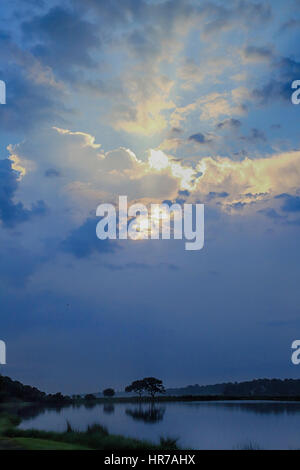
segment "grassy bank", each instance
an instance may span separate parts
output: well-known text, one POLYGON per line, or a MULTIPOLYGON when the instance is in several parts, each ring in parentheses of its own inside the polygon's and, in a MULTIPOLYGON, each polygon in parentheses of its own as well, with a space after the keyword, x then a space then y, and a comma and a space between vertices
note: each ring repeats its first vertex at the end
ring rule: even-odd
POLYGON ((61 433, 56 432, 33 430, 23 430, 16 427, 22 420, 16 416, 6 412, 0 414, 0 449, 15 450, 21 449, 34 450, 134 450, 153 450, 158 449, 171 450, 177 448, 175 440, 161 438, 159 446, 147 441, 129 438, 118 435, 109 434, 106 428, 98 424, 91 425, 84 431, 78 431, 74 429, 67 422, 67 427, 66 431, 61 433))

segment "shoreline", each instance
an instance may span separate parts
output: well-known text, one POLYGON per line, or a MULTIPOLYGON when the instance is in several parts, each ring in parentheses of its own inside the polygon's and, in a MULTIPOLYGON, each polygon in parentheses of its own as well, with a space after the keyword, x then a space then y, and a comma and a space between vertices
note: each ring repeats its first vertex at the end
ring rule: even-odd
POLYGON ((21 400, 19 401, 9 401, 0 403, 0 412, 16 407, 19 408, 25 408, 29 406, 44 407, 48 408, 55 407, 65 407, 73 405, 84 405, 91 406, 99 404, 114 403, 134 403, 138 404, 149 403, 180 402, 243 402, 247 401, 254 402, 258 401, 273 402, 300 402, 300 396, 238 396, 204 395, 186 395, 182 396, 161 396, 153 398, 149 397, 101 397, 87 400, 83 398, 81 399, 74 399, 59 401, 53 401, 49 402, 45 401, 37 401, 25 402, 21 400))
POLYGON ((102 403, 142 403, 165 402, 190 402, 201 401, 205 402, 234 401, 265 401, 288 402, 300 402, 300 396, 241 396, 207 395, 185 395, 183 396, 161 396, 153 398, 147 397, 100 397, 93 400, 76 400, 72 403, 89 403, 87 404, 97 403, 101 404, 102 403))

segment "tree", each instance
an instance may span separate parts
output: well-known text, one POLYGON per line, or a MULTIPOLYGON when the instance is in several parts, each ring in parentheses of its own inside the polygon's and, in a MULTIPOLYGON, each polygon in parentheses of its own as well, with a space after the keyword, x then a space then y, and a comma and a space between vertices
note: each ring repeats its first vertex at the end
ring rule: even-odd
POLYGON ((115 390, 112 388, 108 388, 103 390, 103 395, 106 397, 113 397, 115 394, 115 390))
POLYGON ((130 385, 125 388, 125 392, 131 392, 138 393, 141 398, 142 392, 146 392, 150 394, 153 399, 157 393, 165 393, 165 391, 162 380, 152 377, 148 377, 141 380, 137 380, 135 381, 130 385))
POLYGON ((95 395, 91 394, 86 394, 84 397, 85 400, 90 401, 91 401, 96 399, 95 395))
POLYGON ((162 380, 158 379, 154 377, 146 377, 148 378, 144 378, 142 382, 144 383, 144 390, 150 394, 153 399, 157 393, 161 393, 161 394, 165 393, 165 388, 164 388, 162 380))
POLYGON ((136 380, 131 383, 131 385, 130 385, 125 388, 125 392, 129 393, 132 392, 137 393, 141 399, 141 397, 142 394, 145 389, 145 384, 143 380, 136 380))

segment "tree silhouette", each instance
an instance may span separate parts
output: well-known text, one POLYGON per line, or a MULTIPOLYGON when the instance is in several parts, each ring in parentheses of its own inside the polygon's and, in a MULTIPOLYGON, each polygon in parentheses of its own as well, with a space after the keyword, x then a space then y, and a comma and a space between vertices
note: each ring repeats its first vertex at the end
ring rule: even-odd
POLYGON ((103 395, 106 397, 113 397, 115 394, 115 390, 112 388, 108 388, 103 390, 103 395))
POLYGON ((103 412, 107 414, 111 414, 114 413, 115 409, 115 406, 111 403, 108 403, 104 404, 103 408, 103 412))
POLYGON ((149 393, 152 398, 154 398, 157 393, 161 393, 161 394, 165 393, 165 388, 164 388, 162 380, 158 379, 154 377, 148 377, 143 379, 144 387, 145 391, 149 393))
POLYGON ((137 408, 132 409, 128 408, 124 412, 133 419, 137 421, 142 421, 146 423, 155 423, 160 421, 163 420, 165 409, 164 407, 156 407, 152 401, 150 405, 147 409, 141 407, 141 405, 137 408))
POLYGON ((157 393, 165 393, 165 388, 164 388, 162 380, 158 379, 154 377, 146 377, 146 378, 132 382, 132 384, 126 387, 125 390, 127 392, 131 392, 138 393, 141 398, 142 393, 144 392, 149 393, 152 398, 154 398, 157 393))
POLYGON ((137 381, 133 381, 130 385, 125 388, 125 392, 129 393, 132 392, 137 393, 140 398, 142 394, 145 389, 145 384, 143 380, 135 380, 137 381))
POLYGON ((87 401, 91 401, 96 399, 95 395, 91 394, 86 394, 84 397, 85 400, 87 401))

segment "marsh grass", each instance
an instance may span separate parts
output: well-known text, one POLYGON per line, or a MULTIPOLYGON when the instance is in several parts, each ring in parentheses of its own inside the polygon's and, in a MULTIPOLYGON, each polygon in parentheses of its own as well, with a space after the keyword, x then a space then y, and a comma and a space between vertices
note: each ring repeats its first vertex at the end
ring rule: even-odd
POLYGON ((118 435, 113 435, 109 434, 106 428, 98 424, 89 425, 85 432, 73 429, 70 423, 67 423, 66 431, 61 433, 49 431, 42 431, 33 429, 27 430, 23 430, 11 427, 6 429, 5 434, 6 437, 17 438, 28 438, 41 440, 63 443, 81 446, 92 449, 103 450, 119 450, 138 449, 143 450, 150 449, 177 449, 176 443, 176 439, 166 438, 161 438, 159 446, 147 441, 130 438, 118 435))

